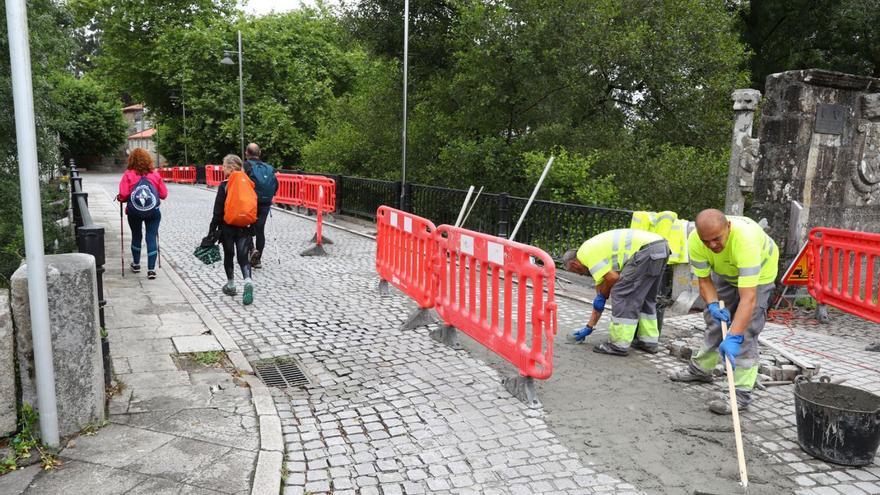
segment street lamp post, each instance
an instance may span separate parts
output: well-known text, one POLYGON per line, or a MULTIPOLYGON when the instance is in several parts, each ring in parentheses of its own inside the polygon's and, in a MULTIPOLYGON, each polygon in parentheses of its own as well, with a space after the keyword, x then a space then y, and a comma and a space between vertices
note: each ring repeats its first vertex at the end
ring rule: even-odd
POLYGON ((407 147, 407 107, 408 85, 408 35, 409 13, 409 1, 405 0, 404 5, 404 30, 403 63, 403 114, 402 137, 402 162, 401 185, 401 192, 400 205, 401 209, 406 210, 406 169, 407 147))
MULTIPOLYGON (((245 149, 244 140, 244 121, 243 98, 243 81, 242 58, 242 44, 241 31, 238 29, 238 57, 240 105, 240 135, 241 155, 243 158, 245 149)), ((221 60, 221 64, 228 65, 234 65, 234 63, 231 59, 230 52, 224 52, 225 57, 221 60)))

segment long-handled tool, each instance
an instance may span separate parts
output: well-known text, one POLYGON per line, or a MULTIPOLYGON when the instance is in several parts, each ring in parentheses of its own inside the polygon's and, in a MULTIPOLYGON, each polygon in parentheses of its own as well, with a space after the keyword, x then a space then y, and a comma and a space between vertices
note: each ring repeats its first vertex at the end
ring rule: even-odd
MULTIPOLYGON (((731 412, 733 423, 739 468, 740 480, 743 489, 748 489, 748 477, 745 460, 738 407, 733 370, 729 360, 725 358, 724 360, 728 384, 731 412)), ((728 331, 727 324, 721 321, 722 339, 726 338, 728 331)), ((720 308, 724 309, 724 300, 719 301, 720 308)))
POLYGON ((120 220, 120 232, 121 264, 121 269, 122 277, 124 278, 125 271, 124 256, 124 240, 123 209, 123 202, 121 201, 119 202, 120 220))
POLYGON ((460 227, 464 227, 470 214, 477 202, 485 186, 481 186, 474 199, 471 203, 464 217, 461 222, 460 227))
POLYGON ((513 241, 515 238, 537 194, 543 182, 551 167, 555 157, 551 155, 524 209, 514 229, 509 236, 509 240, 513 241))
POLYGON ((463 203, 459 214, 455 223, 455 226, 458 227, 460 226, 462 222, 468 205, 474 189, 474 185, 471 185, 468 190, 465 199, 463 203))

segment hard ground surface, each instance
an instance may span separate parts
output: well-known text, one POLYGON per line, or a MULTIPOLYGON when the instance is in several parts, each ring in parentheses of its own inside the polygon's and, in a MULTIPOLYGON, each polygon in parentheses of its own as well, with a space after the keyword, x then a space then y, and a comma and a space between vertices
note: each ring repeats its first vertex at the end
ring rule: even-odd
MULTIPOLYGON (((554 376, 539 387, 544 409, 529 410, 501 387, 501 378, 514 369, 467 342, 467 351, 454 351, 429 339, 425 328, 407 332, 397 330, 414 306, 399 292, 385 298, 377 296, 373 241, 331 228, 325 231, 335 242, 326 258, 299 258, 314 230, 314 222, 276 211, 268 226, 269 245, 256 276, 256 302, 250 308, 219 292, 225 277, 219 264, 207 268, 190 254, 207 230, 214 193, 194 187, 170 185, 170 198, 162 204, 161 253, 236 341, 251 362, 290 356, 296 358, 313 381, 307 388, 275 390, 275 402, 281 414, 287 449, 286 493, 636 493, 691 493, 696 491, 738 494, 736 458, 729 418, 712 416, 704 404, 722 385, 674 385, 665 378, 666 372, 682 365, 670 356, 635 353, 626 359, 593 354, 587 346, 565 345, 563 334, 583 324, 588 306, 561 298, 554 376)), ((789 387, 760 395, 758 406, 744 415, 753 493, 789 493, 801 488, 806 493, 880 493, 877 469, 841 470, 808 458, 796 447, 789 387)), ((89 176, 113 189, 116 178, 89 176)), ((607 334, 601 330, 589 339, 598 344, 607 334)), ((846 372, 858 373, 865 370, 851 367, 846 372)))

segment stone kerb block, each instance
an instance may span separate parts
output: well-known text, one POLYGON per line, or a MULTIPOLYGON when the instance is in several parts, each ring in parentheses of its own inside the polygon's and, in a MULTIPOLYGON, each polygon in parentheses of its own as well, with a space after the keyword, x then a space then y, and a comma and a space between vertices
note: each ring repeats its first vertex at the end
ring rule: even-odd
MULTIPOLYGON (((103 419, 105 399, 98 313, 98 301, 95 260, 91 255, 77 253, 46 256, 48 303, 60 435, 64 437, 79 431, 89 423, 103 419)), ((12 309, 15 320, 22 395, 22 401, 33 405, 38 409, 31 323, 26 265, 22 265, 11 278, 12 294, 12 309)))
POLYGON ((17 422, 14 353, 13 327, 8 292, 0 290, 0 437, 6 436, 15 431, 17 422))

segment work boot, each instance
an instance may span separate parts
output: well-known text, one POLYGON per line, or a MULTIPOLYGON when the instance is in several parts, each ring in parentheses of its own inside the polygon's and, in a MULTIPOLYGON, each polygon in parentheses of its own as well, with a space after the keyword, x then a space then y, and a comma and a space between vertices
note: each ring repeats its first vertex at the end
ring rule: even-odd
POLYGON ((693 381, 708 383, 713 382, 713 377, 710 375, 705 375, 693 373, 689 367, 672 372, 668 375, 671 381, 680 382, 695 382, 693 381))
POLYGON ((250 264, 252 268, 262 268, 261 261, 261 250, 254 249, 250 255, 250 264))
POLYGON ((650 354, 657 354, 659 351, 659 345, 656 343, 648 343, 637 339, 632 342, 631 347, 637 349, 638 349, 650 354))
MULTIPOLYGON (((731 415, 731 410, 729 398, 725 397, 724 399, 719 399, 713 400, 708 403, 709 410, 715 414, 724 415, 731 415)), ((749 404, 741 401, 737 399, 738 411, 743 412, 748 410, 749 404)))
POLYGON ((605 342, 593 347, 593 352, 612 355, 621 356, 628 356, 628 349, 622 349, 608 342, 605 342))
POLYGON ((235 286, 231 286, 228 284, 224 284, 222 288, 222 292, 227 295, 231 296, 235 296, 237 292, 236 288, 235 286))

